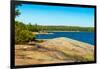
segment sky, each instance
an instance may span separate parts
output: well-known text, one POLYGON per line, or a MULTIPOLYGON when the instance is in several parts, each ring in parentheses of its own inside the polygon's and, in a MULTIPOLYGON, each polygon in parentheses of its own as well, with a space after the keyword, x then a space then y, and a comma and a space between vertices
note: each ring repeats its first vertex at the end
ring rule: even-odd
POLYGON ((26 24, 31 23, 31 24, 46 25, 53 25, 60 26, 58 25, 67 26, 75 26, 90 27, 94 27, 94 8, 88 8, 76 7, 72 7, 56 6, 42 5, 26 4, 22 4, 22 6, 19 6, 15 9, 19 9, 19 10, 21 13, 21 15, 17 16, 16 19, 17 20, 22 22, 26 24))

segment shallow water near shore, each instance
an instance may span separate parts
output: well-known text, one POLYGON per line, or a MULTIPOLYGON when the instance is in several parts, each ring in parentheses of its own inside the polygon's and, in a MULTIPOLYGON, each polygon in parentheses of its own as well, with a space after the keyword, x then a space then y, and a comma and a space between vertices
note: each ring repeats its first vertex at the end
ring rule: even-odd
POLYGON ((83 42, 88 43, 94 45, 94 32, 50 32, 54 34, 38 34, 36 35, 37 39, 49 39, 61 37, 65 37, 69 38, 83 42))

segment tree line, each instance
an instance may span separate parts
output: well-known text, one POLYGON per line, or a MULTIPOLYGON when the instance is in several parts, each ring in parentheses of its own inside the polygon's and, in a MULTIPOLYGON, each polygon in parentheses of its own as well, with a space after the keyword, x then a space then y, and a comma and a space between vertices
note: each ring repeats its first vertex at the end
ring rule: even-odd
POLYGON ((92 32, 94 31, 94 27, 86 27, 72 26, 46 26, 34 24, 32 25, 31 23, 27 24, 21 23, 21 25, 25 26, 28 30, 34 32, 38 32, 43 31, 41 32, 46 32, 59 31, 79 31, 92 32))

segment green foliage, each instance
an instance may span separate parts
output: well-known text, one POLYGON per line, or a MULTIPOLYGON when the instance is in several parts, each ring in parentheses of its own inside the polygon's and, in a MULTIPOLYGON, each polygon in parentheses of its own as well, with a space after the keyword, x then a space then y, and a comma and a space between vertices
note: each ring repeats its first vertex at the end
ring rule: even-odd
POLYGON ((34 24, 36 25, 33 25, 29 26, 30 30, 31 31, 38 32, 43 31, 41 32, 46 32, 59 31, 79 31, 92 32, 94 31, 94 28, 92 27, 85 27, 71 26, 45 26, 34 24))
POLYGON ((17 44, 24 43, 28 42, 32 40, 35 40, 35 35, 33 35, 31 31, 29 31, 26 25, 20 22, 16 21, 15 26, 15 43, 17 44))
POLYGON ((19 10, 15 10, 15 16, 19 16, 21 13, 20 14, 19 10))
POLYGON ((22 6, 21 5, 20 3, 16 3, 15 6, 16 7, 15 12, 15 17, 20 15, 21 13, 17 8, 18 6, 22 6))
MULTIPOLYGON (((15 42, 16 44, 20 44, 21 43, 22 44, 28 42, 32 40, 35 40, 36 36, 32 34, 32 32, 33 28, 31 24, 28 25, 28 26, 21 22, 15 21, 15 42)), ((22 5, 19 3, 17 4, 16 2, 15 8, 16 6, 15 13, 15 17, 20 15, 21 14, 19 10, 18 11, 17 7, 22 5)))
POLYGON ((29 31, 39 32, 40 30, 40 26, 36 24, 32 25, 30 22, 28 25, 27 23, 27 27, 29 31))
POLYGON ((92 27, 84 27, 72 26, 46 26, 48 27, 44 30, 53 31, 85 31, 90 32, 94 31, 94 28, 92 27))

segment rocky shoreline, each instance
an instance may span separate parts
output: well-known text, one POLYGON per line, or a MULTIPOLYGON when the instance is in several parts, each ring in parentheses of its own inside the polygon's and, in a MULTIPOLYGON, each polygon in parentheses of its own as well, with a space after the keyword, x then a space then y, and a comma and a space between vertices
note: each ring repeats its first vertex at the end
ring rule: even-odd
POLYGON ((42 32, 32 32, 32 34, 52 34, 54 33, 42 32))
POLYGON ((63 37, 59 37, 61 38, 56 38, 44 41, 44 42, 36 44, 37 45, 15 45, 15 64, 18 65, 29 65, 40 64, 44 64, 59 63, 68 63, 77 62, 81 62, 94 61, 94 46, 89 44, 78 41, 63 37))

